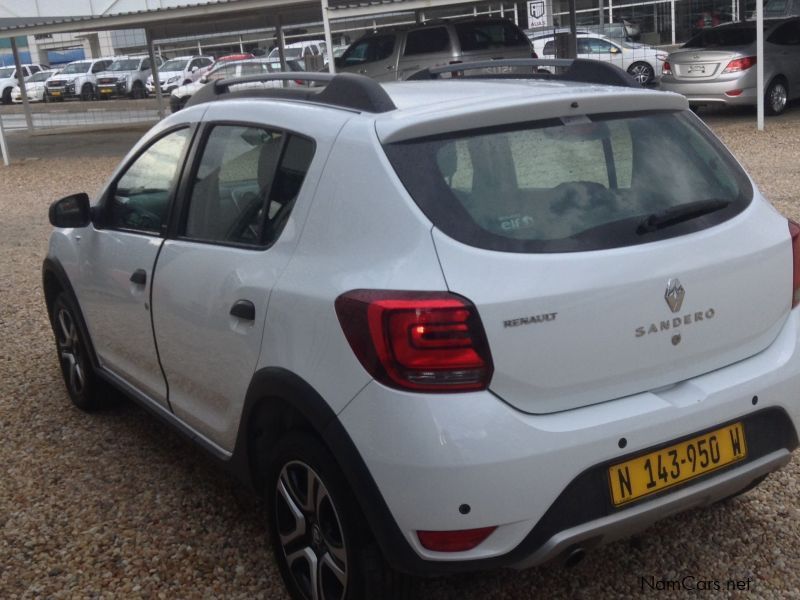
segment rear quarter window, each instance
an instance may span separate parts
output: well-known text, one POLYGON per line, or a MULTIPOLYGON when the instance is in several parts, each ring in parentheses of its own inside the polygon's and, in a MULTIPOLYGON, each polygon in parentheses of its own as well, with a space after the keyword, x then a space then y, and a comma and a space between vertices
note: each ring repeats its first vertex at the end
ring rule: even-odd
POLYGON ((572 252, 635 245, 703 229, 723 221, 743 210, 752 198, 752 188, 746 175, 718 141, 690 113, 660 112, 622 118, 603 115, 567 118, 389 144, 384 149, 409 193, 438 229, 460 241, 481 248, 517 252, 572 252), (711 200, 725 204, 722 209, 655 231, 641 232, 638 226, 648 218, 678 206, 711 200))
POLYGON ((474 22, 456 23, 455 28, 462 52, 476 51, 512 47, 528 47, 530 43, 525 35, 512 23, 503 21, 495 21, 481 22, 474 22))

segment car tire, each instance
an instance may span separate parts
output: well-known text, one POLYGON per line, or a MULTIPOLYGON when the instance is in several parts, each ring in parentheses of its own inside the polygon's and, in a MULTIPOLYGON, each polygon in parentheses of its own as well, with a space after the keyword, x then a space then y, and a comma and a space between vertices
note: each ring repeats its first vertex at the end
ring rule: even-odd
POLYGON ((783 113, 788 103, 788 89, 785 81, 781 78, 775 78, 770 83, 765 93, 764 101, 765 111, 767 115, 776 116, 783 113))
POLYGON ((5 89, 4 88, 2 95, 2 103, 6 105, 12 103, 11 95, 12 93, 12 89, 13 88, 9 87, 5 89))
POLYGON ((85 101, 89 101, 94 99, 94 89, 91 83, 84 83, 81 89, 80 99, 85 101))
POLYGON ((372 600, 406 600, 412 598, 412 579, 389 568, 373 540, 346 481, 331 454, 316 437, 304 432, 294 431, 285 435, 271 453, 265 487, 270 539, 281 574, 292 598, 296 600, 372 600))
POLYGON ((146 97, 146 92, 143 85, 139 81, 135 81, 133 85, 131 93, 131 97, 134 99, 142 99, 146 97))
POLYGON ((627 72, 632 76, 643 86, 652 82, 655 77, 655 72, 652 66, 648 63, 639 61, 632 64, 628 67, 627 72))
POLYGON ((73 403, 79 408, 85 411, 94 411, 100 407, 98 395, 98 384, 89 355, 88 341, 84 336, 77 317, 78 312, 71 299, 65 292, 60 292, 54 301, 51 312, 51 323, 55 338, 58 358, 63 378, 69 395, 73 403))

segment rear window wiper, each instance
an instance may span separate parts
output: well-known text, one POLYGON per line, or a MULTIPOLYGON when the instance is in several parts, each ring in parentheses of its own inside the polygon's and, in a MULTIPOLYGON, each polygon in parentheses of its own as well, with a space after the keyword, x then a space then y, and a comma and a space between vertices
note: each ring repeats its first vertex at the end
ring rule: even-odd
POLYGON ((659 212, 650 214, 641 220, 637 228, 636 233, 640 235, 646 234, 712 213, 723 209, 730 205, 730 201, 717 199, 707 199, 674 206, 659 212))

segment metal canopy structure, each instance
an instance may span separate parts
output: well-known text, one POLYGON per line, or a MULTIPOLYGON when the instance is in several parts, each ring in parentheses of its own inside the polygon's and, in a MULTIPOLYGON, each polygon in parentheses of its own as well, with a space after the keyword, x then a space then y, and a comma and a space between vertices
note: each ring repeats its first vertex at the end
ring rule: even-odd
MULTIPOLYGON (((149 0, 126 0, 109 4, 104 14, 94 14, 93 0, 75 0, 70 9, 79 14, 70 17, 40 12, 40 6, 64 8, 62 3, 31 3, 26 0, 0 0, 0 38, 10 38, 18 75, 22 102, 29 133, 33 129, 31 112, 18 53, 13 41, 17 36, 27 35, 71 33, 99 30, 120 30, 141 29, 145 31, 147 51, 154 65, 154 39, 189 37, 217 32, 222 28, 232 31, 251 30, 255 28, 275 28, 281 62, 285 66, 284 49, 285 43, 284 28, 322 21, 327 50, 327 61, 331 72, 335 72, 330 20, 372 17, 400 12, 404 13, 457 5, 476 4, 474 0, 329 0, 301 0, 167 0, 158 0, 158 8, 149 8, 154 4, 149 0), (124 11, 125 7, 144 7, 138 10, 124 11), (7 14, 29 15, 3 18, 7 14), (14 11, 7 9, 9 4, 13 5, 14 11)), ((153 80, 159 115, 163 118, 165 110, 156 67, 153 67, 153 80)), ((5 163, 10 162, 0 121, 0 148, 5 163)), ((576 0, 569 0, 573 7, 576 0)))
POLYGON ((64 33, 100 29, 107 30, 143 28, 151 32, 154 37, 177 37, 218 30, 223 26, 233 29, 249 29, 256 23, 274 26, 278 15, 285 15, 283 24, 302 23, 322 19, 318 0, 217 0, 206 4, 187 6, 178 6, 102 15, 84 16, 0 18, 0 37, 26 35, 64 33))

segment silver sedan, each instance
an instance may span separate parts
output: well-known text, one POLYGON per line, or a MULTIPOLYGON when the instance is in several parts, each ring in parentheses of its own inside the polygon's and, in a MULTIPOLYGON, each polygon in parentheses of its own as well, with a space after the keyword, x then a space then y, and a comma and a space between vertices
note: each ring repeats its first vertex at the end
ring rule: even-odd
MULTIPOLYGON (((757 104, 756 83, 756 23, 752 21, 726 24, 703 30, 687 42, 679 51, 671 53, 663 67, 661 89, 682 93, 692 105, 753 105, 757 104)), ((768 115, 782 114, 790 100, 800 96, 800 18, 785 19, 766 19, 764 27, 764 58, 765 108, 768 115)))

